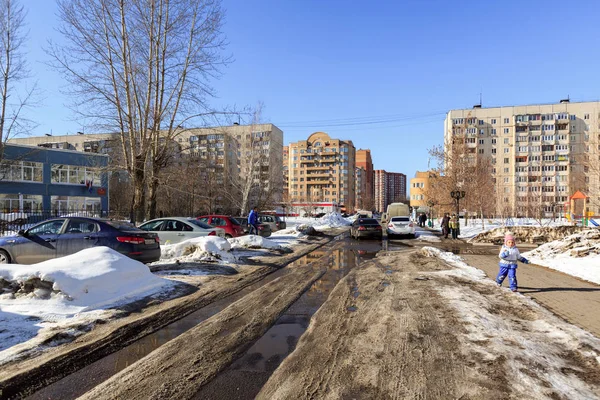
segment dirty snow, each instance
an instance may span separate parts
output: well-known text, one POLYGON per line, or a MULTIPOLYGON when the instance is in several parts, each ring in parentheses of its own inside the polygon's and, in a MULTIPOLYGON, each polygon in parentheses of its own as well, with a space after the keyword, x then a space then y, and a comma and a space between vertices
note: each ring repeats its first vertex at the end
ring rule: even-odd
MULTIPOLYGON (((473 219, 469 218, 466 224, 464 219, 460 219, 460 233, 459 238, 466 239, 472 238, 481 233, 490 231, 497 228, 504 228, 509 229, 515 226, 548 227, 571 225, 566 219, 555 219, 557 220, 547 219, 537 220, 530 218, 498 219, 500 218, 490 219, 485 218, 483 226, 481 219, 473 219)), ((441 231, 440 223, 442 218, 436 218, 434 228, 441 231)))
POLYGON ((329 213, 320 218, 298 217, 286 217, 286 222, 288 225, 288 227, 292 227, 303 224, 311 226, 315 228, 316 230, 321 231, 328 229, 342 227, 351 225, 350 219, 342 217, 340 213, 334 212, 333 213, 329 213))
POLYGON ((25 349, 37 345, 25 342, 35 337, 41 344, 46 333, 59 328, 67 334, 74 336, 83 333, 87 326, 99 319, 107 319, 116 312, 107 308, 133 301, 172 287, 172 282, 153 275, 146 266, 107 247, 93 247, 68 256, 30 265, 9 264, 0 266, 0 283, 3 293, 0 298, 0 364, 6 361, 25 349))
POLYGON ((228 240, 224 238, 213 236, 205 236, 187 240, 176 244, 161 245, 161 260, 151 265, 161 264, 168 262, 234 262, 235 258, 231 253, 232 246, 228 240))
POLYGON ((272 249, 278 250, 282 248, 282 246, 274 241, 257 235, 248 235, 230 239, 229 240, 232 249, 272 249))
POLYGON ((595 229, 592 229, 573 234, 562 239, 547 243, 534 250, 524 253, 523 256, 527 258, 533 263, 566 273, 600 285, 600 230, 595 229))
MULTIPOLYGON (((511 377, 510 384, 517 393, 530 393, 532 398, 548 398, 549 388, 555 393, 555 397, 575 399, 588 399, 597 397, 592 388, 575 374, 564 372, 573 369, 565 355, 569 353, 580 354, 590 360, 600 361, 600 341, 588 332, 561 320, 529 298, 511 293, 506 289, 497 288, 497 294, 485 295, 468 286, 442 286, 437 290, 459 314, 466 324, 462 325, 467 331, 465 347, 481 355, 489 364, 506 362, 507 375, 511 377), (507 304, 512 305, 530 317, 522 318, 518 315, 508 315, 492 311, 507 304)), ((493 281, 485 278, 485 272, 468 265, 457 255, 429 247, 422 249, 422 254, 442 258, 458 269, 451 271, 432 272, 431 274, 458 275, 465 279, 485 285, 496 286, 493 281)))

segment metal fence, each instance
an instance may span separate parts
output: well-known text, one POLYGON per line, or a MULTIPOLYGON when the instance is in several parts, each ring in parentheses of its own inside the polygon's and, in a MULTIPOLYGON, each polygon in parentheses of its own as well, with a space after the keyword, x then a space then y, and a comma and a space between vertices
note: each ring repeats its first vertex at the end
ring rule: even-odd
POLYGON ((32 211, 28 210, 20 211, 9 211, 5 210, 0 212, 0 234, 3 235, 14 233, 22 229, 26 229, 40 222, 51 218, 60 217, 72 217, 76 216, 85 217, 123 219, 129 219, 128 213, 123 213, 84 209, 76 210, 40 210, 32 211))

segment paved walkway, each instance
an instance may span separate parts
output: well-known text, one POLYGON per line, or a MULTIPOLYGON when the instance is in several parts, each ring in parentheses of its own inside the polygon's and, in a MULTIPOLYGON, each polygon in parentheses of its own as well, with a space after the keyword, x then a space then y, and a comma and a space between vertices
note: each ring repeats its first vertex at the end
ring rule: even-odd
MULTIPOLYGON (((539 303, 567 321, 580 327, 600 338, 600 286, 590 283, 560 272, 532 264, 527 265, 519 264, 517 275, 519 286, 519 292, 534 299, 539 303)), ((461 254, 468 264, 483 270, 490 279, 495 279, 498 272, 498 257, 489 255, 475 255, 461 254)), ((506 279, 504 286, 509 285, 506 279)))

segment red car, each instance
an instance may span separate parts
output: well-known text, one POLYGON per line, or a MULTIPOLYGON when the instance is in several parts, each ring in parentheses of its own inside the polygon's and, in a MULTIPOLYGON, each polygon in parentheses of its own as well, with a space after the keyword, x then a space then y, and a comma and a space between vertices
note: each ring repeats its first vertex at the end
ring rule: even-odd
POLYGON ((225 235, 227 238, 243 236, 244 234, 244 229, 236 219, 232 217, 224 215, 206 215, 197 217, 197 219, 210 225, 216 227, 221 228, 225 230, 225 235))

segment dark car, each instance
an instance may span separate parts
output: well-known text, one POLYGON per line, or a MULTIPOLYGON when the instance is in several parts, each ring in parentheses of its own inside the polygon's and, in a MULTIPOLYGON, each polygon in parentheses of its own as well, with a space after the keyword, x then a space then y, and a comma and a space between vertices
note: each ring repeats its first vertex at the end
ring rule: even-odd
MULTIPOLYGON (((266 237, 267 237, 271 236, 272 232, 270 225, 265 223, 260 223, 258 226, 258 230, 259 236, 266 237)), ((243 229, 246 235, 249 231, 248 222, 248 218, 246 217, 232 217, 239 222, 243 229)))
POLYGON ((224 215, 206 215, 195 218, 198 220, 210 225, 214 227, 221 228, 225 231, 225 235, 227 238, 238 237, 244 235, 244 230, 238 220, 232 217, 224 215))
POLYGON ((17 235, 0 237, 0 263, 32 264, 55 258, 72 254, 84 249, 99 246, 106 246, 133 259, 146 263, 159 260, 161 253, 158 234, 143 231, 127 222, 105 220, 95 218, 73 217, 63 217, 44 221, 26 230, 21 230, 17 235))
POLYGON ((352 225, 350 230, 350 234, 353 238, 358 239, 367 237, 381 239, 383 231, 380 222, 373 218, 358 218, 352 225))

